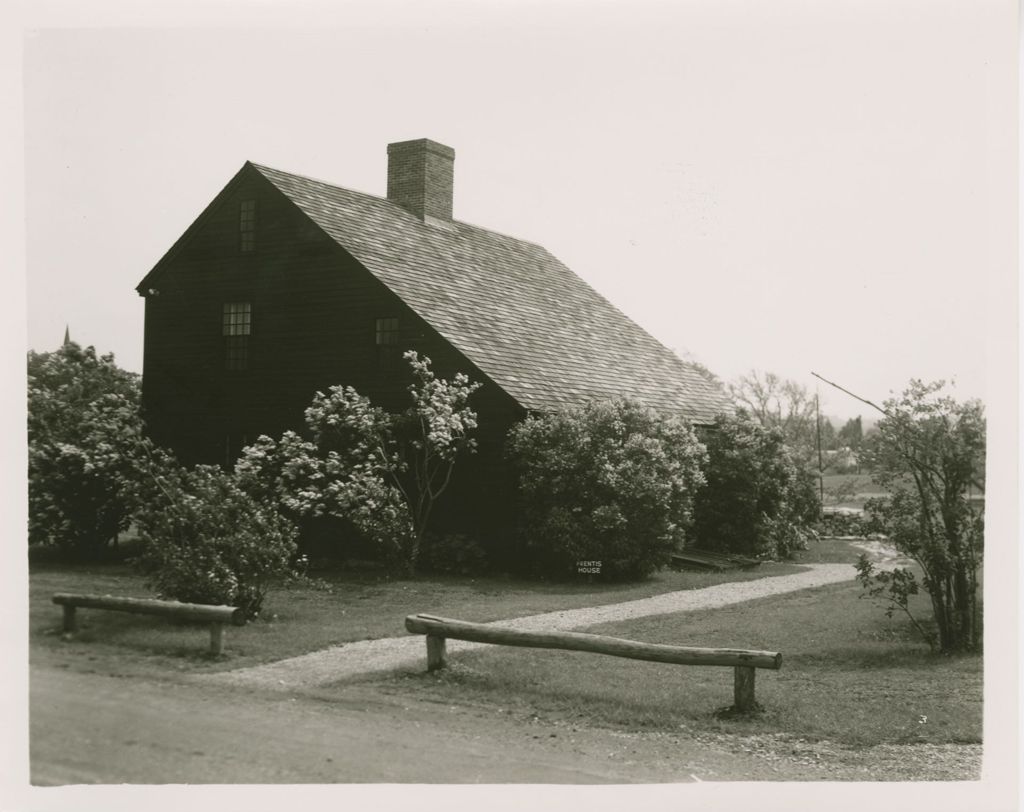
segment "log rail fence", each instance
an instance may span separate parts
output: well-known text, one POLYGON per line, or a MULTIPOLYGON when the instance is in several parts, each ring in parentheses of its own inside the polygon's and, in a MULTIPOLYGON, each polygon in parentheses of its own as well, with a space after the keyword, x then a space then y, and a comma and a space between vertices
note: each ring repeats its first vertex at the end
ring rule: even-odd
POLYGON ((530 632, 421 614, 406 616, 405 627, 410 632, 426 635, 427 661, 428 672, 443 668, 447 665, 446 639, 454 639, 500 645, 581 651, 640 660, 682 665, 723 666, 734 668, 734 704, 732 710, 738 713, 754 713, 759 707, 755 699, 755 669, 779 670, 783 656, 777 652, 735 649, 687 647, 647 643, 606 636, 572 632, 530 632))
POLYGON ((228 625, 242 626, 246 623, 243 609, 229 606, 209 605, 150 599, 62 593, 53 595, 52 602, 63 607, 63 629, 65 633, 75 632, 77 625, 76 611, 78 607, 120 611, 139 614, 168 616, 184 621, 206 622, 210 624, 210 654, 219 655, 223 652, 223 626, 228 625))

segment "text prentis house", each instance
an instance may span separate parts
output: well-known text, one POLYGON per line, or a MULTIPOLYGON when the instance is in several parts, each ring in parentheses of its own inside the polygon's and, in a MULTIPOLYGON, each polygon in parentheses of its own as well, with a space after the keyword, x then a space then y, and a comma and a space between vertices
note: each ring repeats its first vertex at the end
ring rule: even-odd
POLYGON ((411 374, 400 354, 410 348, 431 359, 438 376, 449 377, 460 371, 484 385, 471 398, 479 416, 478 453, 461 462, 439 518, 447 527, 486 536, 509 526, 513 487, 502 449, 507 429, 530 413, 550 411, 595 400, 626 396, 704 425, 731 405, 718 383, 668 350, 539 245, 452 219, 454 150, 425 139, 389 144, 386 199, 247 162, 137 286, 145 301, 143 405, 151 436, 186 462, 232 463, 243 446, 263 434, 278 437, 285 429, 303 429, 303 413, 315 393, 336 384, 350 385, 388 410, 406 407, 411 374))

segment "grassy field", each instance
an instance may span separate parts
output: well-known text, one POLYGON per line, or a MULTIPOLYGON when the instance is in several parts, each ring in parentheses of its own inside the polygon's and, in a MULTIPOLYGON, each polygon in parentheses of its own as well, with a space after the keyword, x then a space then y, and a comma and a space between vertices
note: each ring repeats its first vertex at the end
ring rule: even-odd
MULTIPOLYGON (((824 493, 823 505, 827 507, 842 507, 862 509, 865 501, 870 498, 887 496, 889 491, 875 482, 871 474, 833 474, 824 474, 822 482, 824 493)), ((978 507, 984 507, 984 493, 972 491, 967 496, 978 507)), ((913 488, 913 481, 907 476, 904 481, 907 488, 913 488)))
POLYGON ((615 603, 677 590, 694 589, 729 581, 754 579, 798 571, 796 564, 766 563, 753 570, 722 573, 662 572, 641 583, 612 585, 586 582, 549 583, 497 578, 422 577, 411 580, 392 580, 366 573, 318 572, 316 585, 300 584, 279 588, 269 594, 262 617, 244 627, 226 629, 225 656, 215 660, 205 654, 208 638, 205 629, 151 616, 83 609, 78 614, 80 629, 69 642, 60 635, 61 610, 50 601, 55 592, 71 592, 153 597, 142 580, 124 564, 73 565, 36 563, 30 569, 30 636, 32 657, 62 660, 67 666, 112 672, 157 672, 169 670, 221 670, 286 658, 346 642, 405 634, 404 617, 417 612, 440 613, 481 622, 558 610, 615 603))
POLYGON ((870 474, 833 474, 824 474, 823 479, 824 496, 823 505, 830 507, 844 507, 861 509, 868 498, 883 496, 888 492, 874 482, 870 474))
POLYGON ((781 734, 859 746, 886 743, 947 743, 980 742, 982 730, 982 662, 980 657, 943 658, 931 654, 901 619, 887 620, 879 607, 859 598, 858 586, 844 583, 714 610, 654 617, 592 627, 583 631, 665 644, 753 648, 782 651, 781 671, 758 671, 756 695, 765 710, 761 716, 748 720, 719 718, 715 713, 732 703, 732 668, 673 666, 569 652, 495 647, 451 656, 451 668, 436 674, 394 674, 385 689, 455 705, 489 706, 497 713, 531 716, 552 724, 575 724, 669 731, 684 729, 739 734, 781 734))
MULTIPOLYGON (((673 666, 569 652, 493 647, 451 656, 449 669, 435 674, 393 674, 382 690, 411 693, 440 702, 492 708, 496 712, 528 716, 554 724, 575 724, 669 731, 684 729, 740 734, 780 734, 857 746, 885 743, 980 743, 982 732, 982 658, 934 656, 902 617, 886 618, 881 605, 860 597, 860 587, 852 583, 818 588, 707 611, 653 617, 596 626, 581 631, 667 644, 765 649, 784 653, 780 671, 758 671, 756 693, 765 713, 750 719, 721 718, 716 714, 732 703, 732 668, 673 666)), ((846 541, 819 542, 799 555, 802 562, 852 563, 861 550, 846 541)), ((919 595, 910 606, 918 618, 930 617, 928 598, 919 595)))

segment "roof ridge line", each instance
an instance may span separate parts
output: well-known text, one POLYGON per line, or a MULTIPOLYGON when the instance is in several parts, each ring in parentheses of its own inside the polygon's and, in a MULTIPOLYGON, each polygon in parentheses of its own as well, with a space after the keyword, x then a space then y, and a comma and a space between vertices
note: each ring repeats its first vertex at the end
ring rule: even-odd
POLYGON ((248 163, 258 170, 267 170, 307 181, 317 183, 347 192, 363 196, 401 208, 400 206, 387 198, 368 192, 344 186, 319 178, 303 174, 281 169, 249 160, 248 163))
MULTIPOLYGON (((281 169, 264 164, 249 160, 248 163, 258 170, 267 170, 296 178, 321 184, 329 187, 365 197, 396 207, 404 212, 401 206, 386 197, 345 186, 312 176, 281 169)), ((533 240, 527 239, 472 222, 452 218, 451 223, 495 235, 527 244, 546 251, 543 245, 533 240)))

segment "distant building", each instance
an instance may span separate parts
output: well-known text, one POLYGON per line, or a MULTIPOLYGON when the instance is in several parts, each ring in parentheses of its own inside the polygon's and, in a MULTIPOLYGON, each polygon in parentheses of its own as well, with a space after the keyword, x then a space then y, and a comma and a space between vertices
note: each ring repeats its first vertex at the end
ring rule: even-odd
POLYGON ((823 456, 827 467, 834 470, 839 473, 846 473, 859 470, 859 460, 857 452, 847 446, 836 450, 827 450, 823 451, 823 456))

